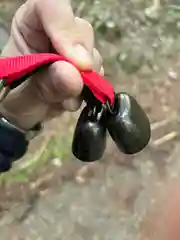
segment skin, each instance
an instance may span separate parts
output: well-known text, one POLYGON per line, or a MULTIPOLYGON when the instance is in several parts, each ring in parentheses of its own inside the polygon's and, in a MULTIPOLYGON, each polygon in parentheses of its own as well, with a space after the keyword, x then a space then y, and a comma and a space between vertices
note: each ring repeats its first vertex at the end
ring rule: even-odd
MULTIPOLYGON (((2 56, 14 56, 37 52, 47 52, 63 54, 83 70, 93 69, 103 76, 102 58, 94 45, 94 35, 92 26, 87 22, 81 18, 75 17, 69 0, 29 0, 16 11, 12 22, 11 35, 7 44, 2 52, 2 56)), ((11 92, 5 100, 1 103, 0 108, 1 113, 20 128, 28 129, 34 126, 37 122, 50 120, 55 117, 59 116, 66 111, 76 111, 81 105, 80 95, 83 85, 81 76, 77 69, 70 64, 65 62, 56 62, 47 69, 36 74, 25 83, 11 92)), ((165 189, 163 193, 159 191, 155 194, 157 201, 143 222, 142 227, 142 240, 180 240, 180 181, 169 183, 165 185, 165 189)))
MULTIPOLYGON (((2 53, 2 56, 10 56, 23 55, 29 53, 39 52, 41 53, 45 52, 62 54, 74 63, 79 69, 86 70, 93 69, 103 76, 102 58, 98 51, 94 45, 94 34, 92 26, 86 21, 75 16, 71 7, 70 0, 29 0, 17 10, 12 21, 11 34, 9 40, 2 53)), ((2 114, 19 127, 24 129, 28 129, 34 126, 38 121, 46 121, 60 115, 66 111, 77 111, 81 104, 80 95, 83 85, 81 76, 79 72, 73 65, 66 62, 56 62, 47 69, 36 74, 32 77, 24 84, 12 91, 0 106, 0 110, 2 114)))
POLYGON ((180 238, 180 179, 172 180, 165 179, 162 188, 154 192, 154 197, 155 201, 154 205, 150 208, 147 214, 145 219, 143 221, 141 227, 141 233, 142 235, 141 240, 179 240, 180 238))

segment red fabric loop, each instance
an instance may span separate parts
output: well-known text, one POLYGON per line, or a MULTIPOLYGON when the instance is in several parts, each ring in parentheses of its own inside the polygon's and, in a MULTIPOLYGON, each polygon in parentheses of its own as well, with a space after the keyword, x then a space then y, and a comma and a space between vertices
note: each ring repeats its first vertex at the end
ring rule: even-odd
MULTIPOLYGON (((39 67, 53 63, 57 61, 64 61, 68 62, 72 64, 71 62, 64 57, 56 54, 50 54, 47 53, 43 54, 30 54, 22 56, 0 58, 0 79, 4 79, 5 81, 4 82, 6 86, 10 85, 15 81, 20 79, 25 76, 30 74, 34 71, 38 69, 39 67)), ((114 90, 111 84, 106 80, 95 72, 93 71, 80 71, 84 83, 92 92, 97 99, 103 103, 108 100, 112 105, 114 102, 114 90)))

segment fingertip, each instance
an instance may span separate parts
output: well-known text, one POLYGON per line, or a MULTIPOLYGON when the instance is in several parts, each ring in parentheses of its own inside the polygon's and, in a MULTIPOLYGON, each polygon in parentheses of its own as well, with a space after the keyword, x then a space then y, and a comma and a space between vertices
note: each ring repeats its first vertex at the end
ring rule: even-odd
POLYGON ((91 55, 82 45, 78 44, 72 47, 67 48, 66 51, 65 55, 80 69, 83 70, 87 70, 92 69, 93 65, 93 59, 91 55))

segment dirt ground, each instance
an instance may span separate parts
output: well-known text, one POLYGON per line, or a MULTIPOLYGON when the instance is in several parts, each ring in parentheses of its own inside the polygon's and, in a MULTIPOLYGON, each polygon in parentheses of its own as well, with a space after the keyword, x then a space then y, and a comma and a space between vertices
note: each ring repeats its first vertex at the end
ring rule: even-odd
MULTIPOLYGON (((152 5, 152 1, 139 0, 133 1, 111 0, 90 1, 79 1, 73 2, 76 13, 86 18, 93 23, 97 37, 97 45, 104 59, 106 76, 113 84, 116 91, 126 91, 132 94, 144 108, 151 121, 152 137, 148 146, 140 153, 134 156, 126 156, 119 152, 109 137, 106 152, 101 161, 91 164, 83 164, 73 157, 70 151, 62 159, 49 157, 48 161, 25 181, 14 181, 9 184, 2 181, 0 193, 0 239, 5 240, 61 240, 142 240, 141 232, 145 226, 146 212, 154 204, 157 192, 165 190, 168 181, 179 179, 180 167, 180 133, 179 129, 180 97, 179 91, 180 85, 179 77, 180 71, 180 9, 178 0, 163 1, 161 12, 154 12, 147 18, 145 14, 145 9, 152 5)), ((37 143, 42 145, 51 133, 54 137, 56 131, 60 131, 58 137, 64 137, 63 129, 68 129, 71 138, 77 117, 79 113, 74 114, 67 114, 63 117, 52 122, 48 125, 44 136, 40 136, 33 144, 32 149, 36 152, 37 143)), ((19 1, 6 1, 0 0, 0 48, 4 45, 8 37, 10 22, 14 12, 19 5, 19 1)))

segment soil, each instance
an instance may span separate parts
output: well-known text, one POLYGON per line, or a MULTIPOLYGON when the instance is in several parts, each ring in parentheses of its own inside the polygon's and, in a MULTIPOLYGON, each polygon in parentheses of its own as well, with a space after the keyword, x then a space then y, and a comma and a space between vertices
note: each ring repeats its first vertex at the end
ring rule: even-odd
MULTIPOLYGON (((143 151, 136 155, 130 156, 125 155, 118 151, 112 140, 108 136, 107 149, 101 161, 89 164, 82 163, 73 157, 69 149, 69 155, 60 161, 60 166, 54 165, 51 159, 25 182, 16 182, 9 184, 2 184, 0 192, 0 239, 7 240, 38 240, 42 239, 85 240, 141 240, 141 232, 145 229, 146 214, 153 204, 155 200, 157 192, 165 190, 168 181, 178 180, 180 171, 180 133, 179 129, 180 97, 179 91, 180 85, 180 57, 179 53, 180 47, 180 14, 177 10, 169 11, 168 4, 178 4, 178 1, 164 1, 162 11, 158 20, 147 19, 144 14, 145 8, 151 6, 153 2, 140 0, 132 1, 115 1, 101 0, 92 6, 92 1, 87 1, 85 6, 80 1, 75 2, 76 11, 94 23, 97 36, 97 42, 98 48, 103 56, 106 76, 113 84, 116 91, 126 91, 134 96, 147 113, 151 122, 152 136, 150 143, 143 151), (107 12, 107 19, 103 20, 101 16, 105 17, 107 12)), ((4 1, 0 0, 0 44, 2 48, 8 38, 10 22, 15 11, 22 2, 16 1, 4 1)), ((74 129, 79 112, 75 114, 68 114, 48 124, 46 135, 68 128, 74 129)), ((31 148, 36 151, 37 142, 42 142, 43 137, 39 137, 31 148)))

